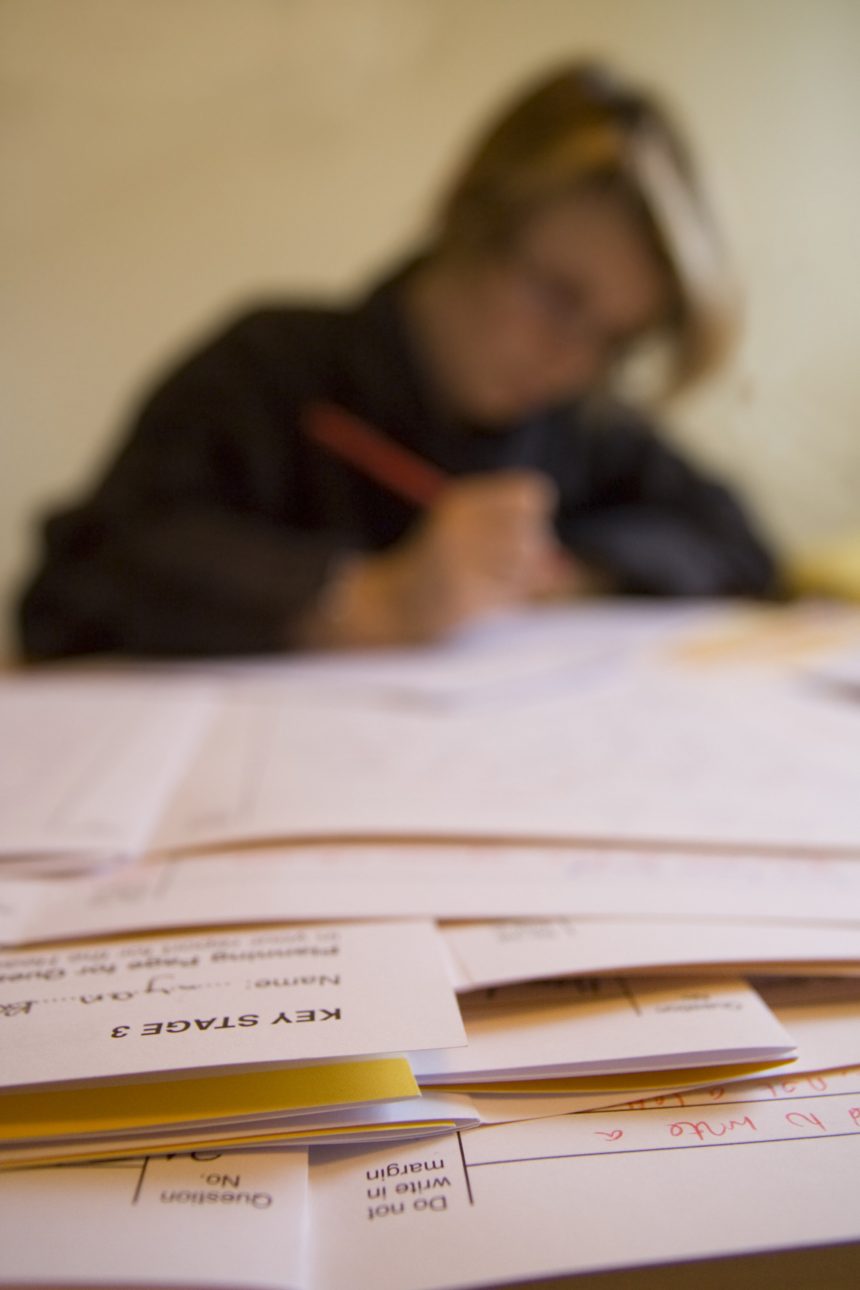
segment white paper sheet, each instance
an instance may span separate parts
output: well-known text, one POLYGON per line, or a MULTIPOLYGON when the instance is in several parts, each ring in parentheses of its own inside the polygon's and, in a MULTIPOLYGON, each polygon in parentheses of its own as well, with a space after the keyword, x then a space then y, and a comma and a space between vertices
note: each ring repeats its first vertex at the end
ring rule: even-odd
POLYGON ((4 1254, 0 1284, 241 1286, 270 1290, 448 1290, 527 1277, 858 1239, 857 1185, 860 1180, 860 1081, 857 1071, 800 1082, 790 1092, 779 1085, 690 1093, 668 1108, 606 1112, 509 1125, 374 1151, 314 1150, 307 1262, 302 1267, 304 1158, 301 1152, 218 1153, 87 1168, 46 1169, 0 1175, 0 1239, 4 1254), (35 1214, 52 1239, 33 1239, 35 1214))
POLYGON ((860 1063, 860 980, 850 979, 788 977, 784 979, 753 980, 753 985, 797 1044, 798 1054, 793 1070, 811 1071, 828 1069, 860 1063))
POLYGON ((0 958, 0 1024, 3 1028, 2 1086, 134 1075, 144 1072, 269 1065, 388 1053, 466 1042, 436 931, 431 923, 392 923, 312 926, 248 932, 205 933, 37 951, 6 951, 0 958))
POLYGON ((129 678, 5 682, 0 693, 0 716, 15 754, 0 775, 0 797, 7 810, 0 846, 2 855, 112 855, 148 844, 171 849, 254 840, 358 837, 590 841, 733 848, 766 847, 801 854, 842 848, 860 854, 860 728, 856 708, 780 673, 721 672, 672 666, 648 658, 601 673, 599 684, 547 687, 526 704, 424 705, 338 702, 296 679, 272 690, 269 701, 215 693, 192 672, 184 684, 129 678))
POLYGON ((661 1110, 603 1112, 486 1128, 397 1151, 348 1154, 324 1151, 313 1153, 311 1172, 311 1282, 315 1290, 446 1290, 535 1277, 859 1239, 857 1195, 860 1184, 860 1085, 856 1081, 837 1093, 766 1101, 733 1100, 661 1110))
POLYGON ((780 1074, 768 1073, 757 1078, 734 1082, 722 1082, 684 1090, 672 1090, 633 1100, 618 1106, 617 1110, 680 1109, 698 1110, 741 1102, 790 1100, 795 1099, 817 1099, 821 1097, 856 1093, 860 1085, 860 1064, 842 1068, 780 1074))
POLYGON ((860 864, 853 860, 644 853, 569 847, 372 844, 277 847, 151 862, 70 881, 9 880, 0 885, 0 945, 180 927, 287 921, 392 917, 427 917, 455 919, 573 916, 628 916, 784 920, 860 926, 860 864))
POLYGON ((851 702, 860 701, 860 648, 856 644, 853 648, 836 651, 808 663, 801 673, 811 681, 831 688, 834 693, 851 702))
POLYGON ((0 820, 0 872, 7 875, 17 867, 32 871, 39 859, 50 859, 52 868, 75 868, 138 852, 146 844, 167 797, 204 730, 212 709, 208 693, 193 684, 168 698, 163 690, 84 678, 71 682, 15 678, 0 682, 0 820))
MULTIPOLYGON (((751 983, 797 1046, 797 1053, 789 1063, 775 1066, 760 1081, 769 1096, 776 1096, 772 1089, 780 1088, 787 1094, 808 1088, 808 1080, 814 1080, 820 1072, 831 1074, 840 1069, 854 1070, 853 1078, 860 1080, 860 980, 843 978, 778 977, 774 978, 754 978, 751 983)), ((717 1086, 717 1096, 725 1096, 725 1081, 717 1086)), ((812 1084, 813 1091, 825 1091, 825 1085, 812 1084)), ((678 1095, 666 1093, 667 1105, 678 1095)))
POLYGON ((785 965, 796 968, 826 965, 829 971, 860 973, 860 929, 854 927, 787 925, 782 924, 638 920, 580 920, 558 919, 450 924, 442 929, 451 954, 455 986, 462 991, 542 978, 612 972, 690 970, 713 966, 723 969, 758 964, 760 972, 785 965))
POLYGON ((199 1153, 195 1156, 128 1160, 107 1165, 77 1166, 0 1174, 0 1285, 208 1286, 216 1290, 306 1290, 305 1243, 306 1151, 294 1149, 275 1153, 199 1153))
POLYGON ((534 992, 517 988, 464 997, 462 1010, 468 1043, 466 1048, 411 1054, 412 1070, 423 1085, 476 1081, 528 1079, 576 1074, 603 1074, 621 1070, 652 1070, 765 1060, 794 1054, 794 1043, 755 991, 741 981, 684 979, 672 984, 655 978, 560 981, 534 992))
POLYGON ((810 849, 845 848, 860 852, 860 723, 854 709, 777 677, 716 677, 635 670, 603 685, 534 702, 518 711, 515 726, 505 708, 435 717, 406 711, 240 704, 224 706, 174 799, 155 841, 169 848, 285 837, 405 837, 569 839, 810 849))

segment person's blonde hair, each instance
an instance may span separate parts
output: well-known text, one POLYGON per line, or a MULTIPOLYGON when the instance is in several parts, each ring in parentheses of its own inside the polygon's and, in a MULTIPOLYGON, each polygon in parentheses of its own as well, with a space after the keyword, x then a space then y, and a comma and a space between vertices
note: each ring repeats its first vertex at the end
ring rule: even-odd
POLYGON ((674 304, 668 326, 673 359, 668 384, 673 392, 715 368, 732 344, 737 328, 737 296, 727 256, 687 147, 661 104, 653 95, 627 85, 600 65, 574 62, 532 85, 508 107, 480 140, 449 189, 439 211, 438 249, 467 255, 510 248, 533 214, 559 199, 577 192, 602 191, 616 195, 630 208, 671 277, 674 304))

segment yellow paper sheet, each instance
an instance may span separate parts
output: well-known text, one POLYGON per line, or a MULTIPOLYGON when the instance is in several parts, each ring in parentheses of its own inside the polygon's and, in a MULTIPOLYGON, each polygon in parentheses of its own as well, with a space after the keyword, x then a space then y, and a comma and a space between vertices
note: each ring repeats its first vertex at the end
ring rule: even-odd
MULTIPOLYGON (((73 1163, 85 1164, 139 1156, 161 1156, 178 1152, 237 1150, 252 1148, 300 1146, 315 1142, 320 1143, 331 1142, 344 1137, 355 1138, 357 1131, 355 1125, 271 1133, 247 1134, 202 1139, 182 1134, 150 1141, 144 1136, 131 1142, 116 1138, 117 1145, 96 1146, 71 1140, 68 1145, 30 1148, 26 1147, 0 1152, 0 1171, 12 1169, 73 1163)), ((404 1136, 419 1138, 454 1131, 456 1124, 446 1121, 422 1121, 416 1123, 405 1121, 365 1126, 360 1132, 373 1140, 367 1144, 375 1147, 390 1138, 400 1142, 404 1136)))
POLYGON ((0 1093, 0 1141, 23 1143, 33 1138, 98 1133, 120 1133, 125 1130, 266 1114, 281 1111, 318 1109, 418 1096, 419 1091, 406 1058, 395 1057, 245 1073, 38 1091, 0 1093))

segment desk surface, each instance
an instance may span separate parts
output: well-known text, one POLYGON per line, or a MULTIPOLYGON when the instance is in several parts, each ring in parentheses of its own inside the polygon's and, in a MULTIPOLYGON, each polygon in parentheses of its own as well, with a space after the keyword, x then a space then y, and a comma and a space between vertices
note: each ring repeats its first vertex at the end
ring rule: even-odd
MULTIPOLYGON (((855 1290, 860 1283, 860 1243, 705 1260, 690 1263, 639 1268, 572 1277, 553 1278, 517 1283, 516 1290, 727 1290, 812 1290, 855 1290)), ((508 1290, 508 1286, 493 1286, 485 1290, 508 1290)))

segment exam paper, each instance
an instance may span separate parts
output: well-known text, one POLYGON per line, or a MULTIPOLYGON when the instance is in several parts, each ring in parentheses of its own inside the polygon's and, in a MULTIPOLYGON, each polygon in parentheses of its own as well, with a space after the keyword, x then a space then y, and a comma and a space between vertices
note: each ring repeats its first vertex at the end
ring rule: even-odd
POLYGON ((194 686, 170 699, 160 691, 81 679, 75 682, 13 678, 0 683, 0 727, 5 752, 0 761, 0 871, 5 875, 20 869, 32 872, 37 866, 66 871, 138 853, 148 841, 157 818, 195 744, 200 739, 212 711, 209 696, 194 686))
POLYGON ((519 709, 513 738, 509 713, 502 708, 437 715, 390 709, 225 703, 214 719, 152 842, 157 848, 180 849, 253 840, 328 838, 399 838, 603 841, 749 849, 756 846, 796 854, 842 849, 860 853, 860 723, 855 709, 769 673, 757 677, 678 673, 639 668, 626 671, 598 686, 547 697, 519 709))
POLYGON ((303 1232, 304 1154, 299 1152, 203 1153, 199 1156, 0 1174, 0 1240, 4 1253, 0 1284, 252 1286, 257 1290, 450 1290, 529 1277, 858 1239, 860 1081, 856 1070, 797 1081, 790 1088, 775 1080, 674 1096, 673 1105, 644 1110, 626 1109, 502 1126, 374 1151, 316 1149, 311 1153, 310 1222, 303 1232), (34 1214, 50 1241, 32 1237, 34 1214))
POLYGON ((383 1107, 392 1104, 421 1104, 420 1092, 405 1058, 391 1057, 312 1065, 202 1077, 175 1077, 121 1084, 66 1085, 0 1093, 0 1165, 92 1159, 216 1146, 263 1146, 301 1139, 305 1130, 317 1131, 316 1117, 323 1115, 325 1128, 341 1132, 347 1140, 358 1123, 369 1129, 388 1124, 383 1107))
POLYGON ((741 981, 684 979, 673 982, 644 978, 635 979, 582 979, 544 983, 534 989, 516 987, 463 997, 461 1005, 468 1044, 466 1048, 411 1054, 413 1071, 422 1085, 543 1078, 574 1074, 606 1074, 616 1071, 649 1071, 791 1057, 795 1044, 755 991, 741 981))
MULTIPOLYGON (((780 1081, 782 1087, 790 1091, 803 1087, 804 1078, 812 1078, 816 1072, 831 1072, 837 1069, 855 1069, 860 1075, 860 980, 849 978, 774 977, 770 978, 753 978, 750 983, 797 1046, 796 1055, 786 1064, 774 1064, 763 1078, 766 1089, 771 1087, 770 1081, 780 1081)), ((726 1077, 721 1077, 716 1087, 724 1088, 726 1077)), ((673 1096, 666 1090, 665 1097, 673 1096)))
POLYGON ((315 1290, 445 1290, 548 1276, 850 1240, 860 1237, 857 1194, 860 1183, 860 1084, 855 1077, 824 1093, 767 1100, 728 1096, 715 1107, 709 1098, 666 1109, 600 1112, 484 1128, 408 1148, 351 1154, 326 1150, 313 1153, 311 1169, 311 1284, 315 1290))
POLYGON ((617 1106, 616 1110, 637 1110, 679 1108, 699 1109, 740 1102, 748 1103, 758 1101, 773 1102, 778 1100, 814 1098, 855 1092, 860 1086, 860 1064, 841 1068, 779 1074, 769 1072, 756 1078, 737 1082, 720 1082, 682 1090, 667 1090, 661 1093, 636 1099, 617 1106))
MULTIPOLYGON (((571 1080, 569 1091, 540 1092, 536 1082, 520 1085, 520 1092, 506 1091, 515 1087, 501 1083, 470 1086, 468 1095, 482 1124, 487 1125, 581 1113, 635 1102, 636 1106, 669 1104, 668 1099, 679 1093, 685 1094, 704 1086, 711 1087, 719 1079, 721 1088, 733 1087, 736 1082, 748 1084, 753 1073, 757 1076, 776 1068, 780 1080, 793 1066, 789 1062, 783 1066, 765 1063, 751 1066, 711 1067, 657 1072, 652 1074, 625 1071, 611 1077, 582 1077, 580 1081, 571 1080)), ((553 1087, 568 1081, 550 1081, 548 1087, 553 1087)))
MULTIPOLYGON (((87 1160, 98 1161, 146 1153, 150 1155, 291 1146, 303 1146, 332 1141, 340 1145, 377 1144, 421 1139, 463 1128, 475 1127, 485 1121, 470 1098, 464 1095, 442 1093, 420 1096, 409 1096, 392 1101, 306 1113, 288 1112, 266 1116, 226 1117, 220 1124, 212 1121, 166 1127, 149 1126, 110 1133, 78 1133, 66 1138, 46 1136, 32 1140, 23 1132, 0 1147, 0 1168, 87 1160)), ((325 1068, 314 1068, 325 1080, 325 1068)), ((201 1081, 188 1081, 196 1089, 201 1081)), ((384 1086, 384 1076, 379 1083, 380 1092, 384 1086)))
POLYGON ((195 926, 391 917, 460 919, 571 916, 687 917, 694 920, 747 918, 765 922, 786 920, 860 926, 860 867, 855 860, 818 857, 812 860, 746 855, 722 856, 560 847, 356 843, 349 845, 279 846, 153 861, 71 881, 9 880, 0 885, 0 945, 195 926))
POLYGON ((35 951, 7 951, 0 956, 0 1024, 3 1028, 4 1059, 0 1079, 4 1088, 61 1081, 105 1079, 155 1072, 273 1065, 453 1046, 466 1041, 435 928, 429 923, 387 922, 180 935, 35 951))
POLYGON ((672 667, 649 657, 601 673, 599 684, 549 686, 516 708, 516 738, 511 738, 511 709, 503 703, 430 705, 336 702, 296 679, 272 690, 268 702, 190 675, 184 684, 143 679, 9 680, 0 689, 0 719, 17 754, 0 770, 0 854, 33 864, 38 854, 77 865, 154 848, 172 851, 253 842, 387 838, 567 842, 727 849, 769 848, 774 854, 860 853, 860 729, 856 707, 839 702, 822 687, 804 686, 792 675, 672 667))
POLYGON ((813 1071, 860 1064, 860 981, 852 979, 788 977, 764 979, 756 978, 752 983, 773 1013, 792 1036, 798 1048, 797 1061, 792 1065, 794 1070, 813 1071))
POLYGON ((223 1154, 212 1152, 159 1159, 128 1159, 108 1164, 0 1173, 0 1284, 122 1286, 211 1287, 215 1290, 234 1290, 238 1286, 264 1290, 309 1290, 305 1267, 306 1151, 295 1149, 289 1151, 223 1154))
POLYGON ((450 952, 454 985, 461 991, 550 977, 614 972, 684 970, 706 967, 736 968, 756 964, 760 973, 786 967, 833 972, 860 973, 860 928, 749 922, 555 919, 551 920, 518 920, 446 925, 442 931, 450 952))

